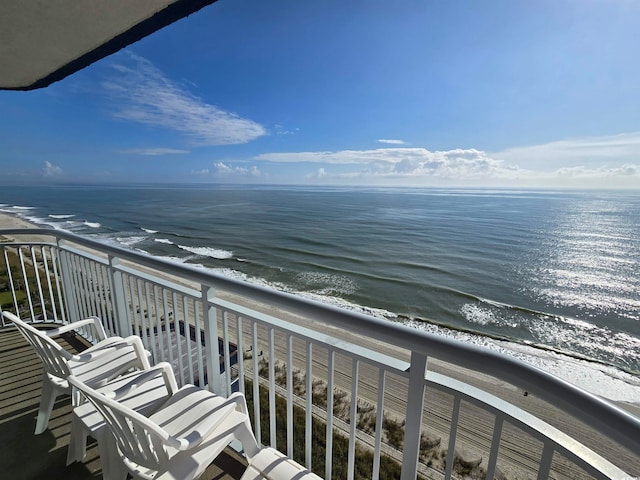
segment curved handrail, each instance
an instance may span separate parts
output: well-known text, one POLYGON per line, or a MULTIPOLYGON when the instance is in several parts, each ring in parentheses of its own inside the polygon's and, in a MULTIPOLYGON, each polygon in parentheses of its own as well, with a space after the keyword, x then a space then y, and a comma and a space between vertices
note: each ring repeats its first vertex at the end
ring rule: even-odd
POLYGON ((327 324, 365 335, 369 337, 476 371, 491 375, 523 389, 533 392, 539 397, 567 412, 633 451, 640 452, 640 418, 568 382, 512 357, 457 340, 447 338, 355 312, 223 276, 187 265, 175 263, 78 236, 69 232, 49 229, 36 228, 32 229, 0 229, 0 234, 11 235, 44 235, 66 240, 85 247, 171 274, 257 300, 306 316, 321 318, 327 324))

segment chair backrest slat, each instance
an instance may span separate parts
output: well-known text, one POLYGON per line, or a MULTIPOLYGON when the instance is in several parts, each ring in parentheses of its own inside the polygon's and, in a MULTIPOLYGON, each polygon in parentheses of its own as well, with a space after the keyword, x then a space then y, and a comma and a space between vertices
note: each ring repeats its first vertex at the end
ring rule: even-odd
POLYGON ((165 445, 169 443, 170 437, 165 430, 141 414, 103 395, 80 381, 75 376, 69 376, 69 383, 81 391, 102 415, 112 432, 119 450, 125 458, 125 462, 136 468, 140 466, 153 470, 157 470, 168 463, 169 457, 165 445))
POLYGON ((71 354, 65 350, 54 340, 45 334, 22 320, 15 315, 9 312, 3 312, 3 315, 14 323, 18 330, 33 347, 41 360, 47 373, 53 376, 64 380, 71 373, 67 364, 67 360, 73 358, 71 354))

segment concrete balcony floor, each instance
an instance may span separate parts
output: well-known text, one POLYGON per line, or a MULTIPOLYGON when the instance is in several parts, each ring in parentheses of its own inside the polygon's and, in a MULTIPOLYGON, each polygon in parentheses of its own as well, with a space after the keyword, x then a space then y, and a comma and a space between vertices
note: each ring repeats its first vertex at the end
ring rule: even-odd
MULTIPOLYGON (((32 348, 15 328, 2 328, 0 332, 0 477, 23 480, 50 479, 102 479, 102 470, 96 442, 90 439, 86 456, 83 462, 65 466, 71 426, 71 411, 70 396, 59 397, 54 407, 48 430, 37 436, 33 434, 39 404, 43 369, 40 361, 32 348)), ((226 449, 207 470, 201 478, 205 480, 225 480, 240 479, 247 464, 242 457, 231 449, 226 449)), ((59 339, 64 347, 71 350, 78 349, 72 340, 59 339)))

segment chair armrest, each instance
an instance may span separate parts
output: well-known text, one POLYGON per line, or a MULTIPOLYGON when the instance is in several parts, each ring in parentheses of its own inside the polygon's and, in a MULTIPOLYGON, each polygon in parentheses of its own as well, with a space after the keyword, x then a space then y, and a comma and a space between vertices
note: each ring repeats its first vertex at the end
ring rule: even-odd
POLYGON ((131 345, 134 349, 140 362, 140 369, 147 370, 151 368, 149 360, 151 356, 151 352, 145 349, 143 344, 141 338, 135 335, 128 336, 124 340, 127 344, 131 345))
POLYGON ((220 405, 219 409, 224 411, 217 414, 208 416, 192 427, 192 432, 181 438, 174 438, 178 445, 174 447, 180 450, 189 450, 199 445, 203 440, 207 439, 212 432, 216 429, 237 406, 240 406, 241 412, 246 415, 246 403, 244 397, 241 393, 237 392, 228 397, 225 402, 220 405), (232 406, 235 402, 236 407, 232 406))
POLYGON ((151 368, 144 371, 137 375, 129 382, 114 391, 103 393, 107 397, 117 401, 124 396, 132 392, 136 389, 157 376, 158 372, 161 372, 164 378, 165 385, 170 395, 173 395, 178 389, 176 380, 171 365, 167 362, 162 362, 151 368))
POLYGON ((72 355, 70 359, 76 362, 90 362, 100 358, 102 356, 111 353, 116 350, 123 347, 123 342, 118 342, 88 353, 82 353, 72 355))
POLYGON ((231 403, 232 402, 236 403, 239 411, 245 414, 248 414, 248 409, 246 403, 246 398, 242 393, 238 392, 234 392, 227 398, 227 402, 231 403))
POLYGON ((144 347, 140 338, 134 335, 125 338, 88 353, 81 353, 72 356, 72 360, 80 362, 87 362, 95 360, 106 354, 110 353, 126 345, 132 347, 135 354, 138 360, 139 364, 138 366, 140 370, 147 370, 151 368, 149 360, 151 353, 144 349, 144 347))
POLYGON ((58 328, 52 330, 46 331, 47 336, 52 337, 63 334, 76 329, 82 327, 89 325, 93 326, 98 341, 105 340, 107 336, 103 326, 99 318, 94 316, 68 324, 58 328))

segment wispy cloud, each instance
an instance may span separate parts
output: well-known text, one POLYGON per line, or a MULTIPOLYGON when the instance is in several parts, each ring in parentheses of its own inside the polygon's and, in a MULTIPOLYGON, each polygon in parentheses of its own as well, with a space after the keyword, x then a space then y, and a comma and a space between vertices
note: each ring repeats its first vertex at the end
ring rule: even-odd
POLYGON ((118 106, 112 114, 115 118, 173 130, 184 134, 188 139, 189 143, 195 146, 208 146, 246 143, 266 134, 266 129, 254 121, 246 119, 208 103, 189 92, 185 87, 176 83, 167 77, 149 61, 137 55, 129 54, 119 56, 120 62, 112 65, 116 73, 110 80, 102 82, 102 86, 115 101, 118 106))
POLYGON ((45 161, 45 163, 42 172, 45 177, 54 177, 62 175, 63 171, 61 167, 55 165, 48 161, 45 161))
POLYGON ((396 139, 378 139, 377 141, 380 143, 386 144, 397 145, 403 145, 406 143, 402 140, 396 139))
POLYGON ((186 150, 169 148, 138 148, 136 149, 131 149, 117 150, 116 153, 122 154, 126 154, 148 156, 157 156, 168 155, 183 154, 187 154, 191 153, 190 150, 186 150))
POLYGON ((556 141, 543 144, 513 148, 498 152, 493 152, 492 156, 508 162, 526 166, 533 169, 543 169, 557 167, 567 167, 596 166, 618 164, 628 162, 632 163, 640 161, 640 131, 615 135, 588 137, 556 141))

